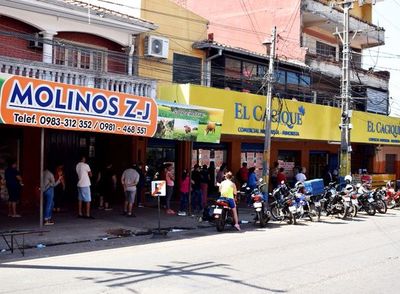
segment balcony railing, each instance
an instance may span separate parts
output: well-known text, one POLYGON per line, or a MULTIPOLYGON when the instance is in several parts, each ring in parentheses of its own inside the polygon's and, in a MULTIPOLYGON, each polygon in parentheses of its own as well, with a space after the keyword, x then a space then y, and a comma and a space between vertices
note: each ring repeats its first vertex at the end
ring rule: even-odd
POLYGON ((134 76, 103 72, 99 72, 91 70, 86 70, 34 61, 17 59, 8 57, 0 56, 0 72, 10 74, 23 76, 63 83, 96 88, 112 91, 125 93, 155 98, 156 94, 156 80, 145 79, 134 76))

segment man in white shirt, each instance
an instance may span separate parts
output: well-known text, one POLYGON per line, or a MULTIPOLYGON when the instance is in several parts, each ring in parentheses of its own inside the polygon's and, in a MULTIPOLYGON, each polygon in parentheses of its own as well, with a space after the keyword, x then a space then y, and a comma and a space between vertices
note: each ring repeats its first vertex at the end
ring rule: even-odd
POLYGON ((125 194, 125 198, 124 213, 125 214, 129 217, 135 217, 135 216, 132 212, 136 194, 136 187, 139 181, 140 177, 139 173, 132 167, 127 169, 123 172, 123 173, 121 177, 121 182, 123 186, 125 194))
POLYGON ((78 184, 77 182, 79 204, 78 209, 78 217, 84 218, 88 218, 93 219, 90 213, 91 195, 90 187, 91 185, 90 178, 92 175, 91 170, 89 166, 86 162, 86 157, 82 155, 80 162, 76 165, 76 170, 78 177, 78 184), (82 202, 85 202, 85 215, 83 214, 82 209, 82 202))
POLYGON ((305 168, 303 168, 305 167, 301 168, 301 170, 296 176, 296 182, 300 182, 304 183, 306 180, 307 179, 305 175, 305 168))

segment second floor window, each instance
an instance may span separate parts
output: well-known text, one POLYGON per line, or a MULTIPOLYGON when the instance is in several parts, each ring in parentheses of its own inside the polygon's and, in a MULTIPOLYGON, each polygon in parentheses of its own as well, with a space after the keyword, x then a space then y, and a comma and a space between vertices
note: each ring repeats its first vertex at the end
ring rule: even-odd
POLYGON ((84 47, 80 47, 73 45, 57 45, 59 44, 53 46, 53 60, 54 64, 58 64, 81 69, 101 71, 106 71, 106 52, 98 50, 84 47))
POLYGON ((330 58, 336 59, 336 47, 317 41, 316 42, 316 49, 317 55, 330 58))

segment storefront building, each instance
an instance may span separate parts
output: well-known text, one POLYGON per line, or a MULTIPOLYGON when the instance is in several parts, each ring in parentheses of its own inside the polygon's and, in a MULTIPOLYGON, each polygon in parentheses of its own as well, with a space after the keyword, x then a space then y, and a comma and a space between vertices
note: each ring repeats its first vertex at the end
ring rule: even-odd
MULTIPOLYGON (((305 167, 310 178, 322 177, 326 165, 332 170, 338 169, 338 158, 340 143, 340 109, 332 107, 284 99, 274 98, 272 112, 272 137, 271 164, 279 161, 290 177, 294 166, 305 167)), ((222 157, 232 171, 237 171, 243 161, 247 161, 250 166, 256 166, 258 174, 262 174, 262 158, 264 135, 264 117, 265 97, 248 93, 230 91, 187 84, 183 85, 159 85, 159 98, 178 103, 203 106, 224 109, 224 115, 221 141, 218 147, 223 153, 222 157)), ((351 138, 353 150, 352 169, 354 173, 358 173, 359 169, 366 169, 371 173, 393 173, 400 178, 400 169, 399 162, 400 150, 399 146, 400 120, 396 118, 362 112, 353 111, 351 138)), ((210 146, 201 150, 201 156, 215 155, 214 149, 210 146)))

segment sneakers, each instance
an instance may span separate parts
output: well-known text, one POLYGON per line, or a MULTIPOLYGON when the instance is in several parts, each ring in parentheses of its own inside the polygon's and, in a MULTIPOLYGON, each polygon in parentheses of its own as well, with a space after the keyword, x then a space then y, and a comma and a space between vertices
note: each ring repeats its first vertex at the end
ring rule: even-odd
POLYGON ((15 218, 19 218, 22 216, 18 214, 14 214, 16 215, 11 215, 11 217, 15 218))
POLYGON ((180 211, 176 214, 179 216, 187 216, 187 213, 184 211, 180 211))
POLYGON ((110 207, 109 207, 103 209, 106 211, 110 211, 114 209, 110 207))
POLYGON ((44 224, 45 226, 54 225, 54 222, 50 220, 48 220, 44 222, 44 224))

